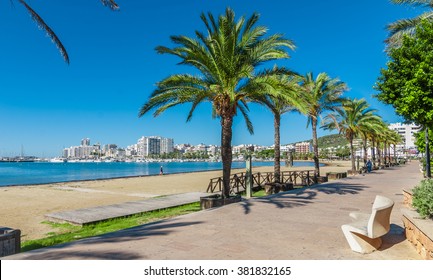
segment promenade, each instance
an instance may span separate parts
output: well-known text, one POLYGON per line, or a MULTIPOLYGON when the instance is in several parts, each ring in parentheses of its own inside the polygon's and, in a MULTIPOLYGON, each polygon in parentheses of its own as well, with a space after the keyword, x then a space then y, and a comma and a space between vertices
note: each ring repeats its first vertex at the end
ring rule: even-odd
POLYGON ((243 260, 249 259, 336 260, 367 259, 374 260, 403 260, 420 259, 412 245, 405 239, 401 215, 403 204, 402 189, 414 187, 422 178, 417 161, 405 165, 376 171, 370 174, 359 175, 327 183, 314 187, 282 193, 262 198, 249 199, 239 203, 186 215, 154 223, 61 245, 9 256, 2 259, 15 259, 30 260, 34 259, 55 260, 61 259, 96 260, 106 259, 123 260, 141 259, 162 260, 166 259, 179 260, 195 260, 228 259, 243 260), (383 238, 384 242, 380 250, 366 255, 359 254, 351 251, 341 230, 341 225, 350 222, 349 213, 355 211, 370 212, 372 203, 378 193, 394 200, 395 204, 391 217, 391 231, 383 238))

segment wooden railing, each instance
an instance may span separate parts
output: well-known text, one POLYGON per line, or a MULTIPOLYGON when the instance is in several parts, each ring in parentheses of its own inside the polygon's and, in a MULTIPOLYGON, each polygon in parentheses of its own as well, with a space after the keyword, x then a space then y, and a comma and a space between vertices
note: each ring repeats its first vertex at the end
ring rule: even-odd
MULTIPOLYGON (((314 171, 310 170, 304 171, 286 171, 280 172, 280 183, 293 183, 294 186, 309 186, 315 184, 314 171)), ((233 174, 230 179, 230 193, 240 193, 246 189, 246 173, 242 172, 233 174)), ((253 187, 262 187, 266 184, 274 182, 275 177, 274 172, 258 172, 252 174, 253 180, 253 187)), ((221 192, 223 188, 223 177, 211 178, 206 192, 210 193, 221 192)))

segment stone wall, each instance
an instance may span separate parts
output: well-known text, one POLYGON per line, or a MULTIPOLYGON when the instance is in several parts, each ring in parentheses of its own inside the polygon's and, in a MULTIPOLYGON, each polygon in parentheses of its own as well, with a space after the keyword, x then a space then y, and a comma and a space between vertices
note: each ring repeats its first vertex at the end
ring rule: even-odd
POLYGON ((412 192, 409 190, 403 189, 403 193, 404 199, 403 203, 406 207, 411 208, 412 206, 412 192))
MULTIPOLYGON (((415 247, 418 253, 424 259, 429 260, 433 260, 433 240, 422 230, 415 224, 419 221, 415 221, 415 222, 406 215, 403 215, 403 221, 405 229, 406 239, 412 243, 415 247)), ((430 220, 430 222, 433 226, 433 221, 430 220)), ((429 222, 426 219, 425 222, 429 222)))

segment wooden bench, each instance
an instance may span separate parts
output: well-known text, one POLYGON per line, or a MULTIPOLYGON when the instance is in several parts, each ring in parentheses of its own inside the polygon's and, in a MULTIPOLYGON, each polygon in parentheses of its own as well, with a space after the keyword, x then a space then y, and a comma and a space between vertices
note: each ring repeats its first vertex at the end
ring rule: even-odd
POLYGON ((353 220, 351 224, 342 225, 342 230, 348 242, 351 249, 356 252, 366 254, 378 249, 382 243, 381 235, 382 236, 388 233, 390 229, 390 217, 394 202, 390 199, 383 196, 377 195, 372 207, 372 213, 370 214, 354 212, 349 215, 353 220))

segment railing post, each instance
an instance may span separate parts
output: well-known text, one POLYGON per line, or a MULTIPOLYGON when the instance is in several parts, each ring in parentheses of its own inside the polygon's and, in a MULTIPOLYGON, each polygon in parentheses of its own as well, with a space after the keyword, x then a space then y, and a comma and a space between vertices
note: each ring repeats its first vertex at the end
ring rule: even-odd
POLYGON ((252 172, 252 164, 251 155, 247 155, 246 162, 246 174, 245 176, 246 180, 245 184, 246 196, 247 198, 251 198, 252 196, 253 181, 252 172))

